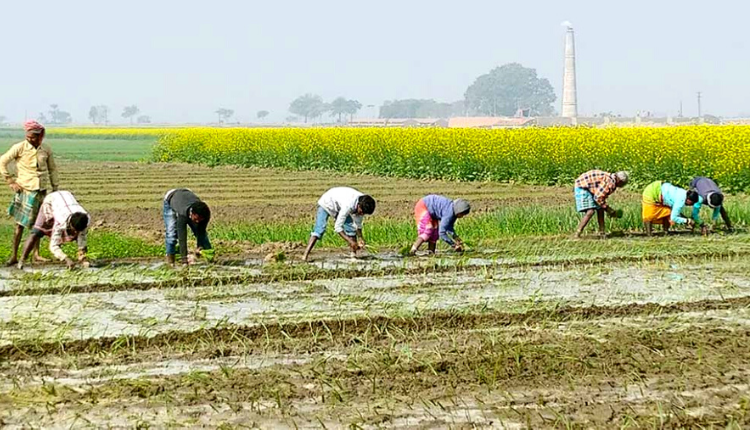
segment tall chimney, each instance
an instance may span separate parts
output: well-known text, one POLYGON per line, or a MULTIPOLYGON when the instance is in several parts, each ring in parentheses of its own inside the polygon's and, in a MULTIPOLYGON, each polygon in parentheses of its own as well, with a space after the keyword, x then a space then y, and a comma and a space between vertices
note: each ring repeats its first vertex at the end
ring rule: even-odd
POLYGON ((569 118, 574 118, 578 116, 577 107, 576 72, 575 59, 575 48, 574 31, 572 25, 568 22, 563 23, 567 28, 565 39, 565 50, 564 69, 563 86, 562 109, 562 117, 569 118))

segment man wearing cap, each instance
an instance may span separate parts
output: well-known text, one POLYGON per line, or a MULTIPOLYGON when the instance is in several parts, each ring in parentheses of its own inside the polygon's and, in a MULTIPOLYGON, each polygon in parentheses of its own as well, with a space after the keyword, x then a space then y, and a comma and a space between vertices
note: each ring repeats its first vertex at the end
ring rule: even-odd
POLYGON ((703 234, 707 234, 708 230, 707 226, 701 222, 699 213, 702 205, 705 204, 713 209, 712 222, 715 223, 718 219, 720 215, 730 233, 733 229, 728 214, 723 206, 724 196, 721 190, 716 183, 716 182, 709 178, 700 176, 694 178, 690 184, 690 189, 694 190, 698 193, 699 197, 698 201, 693 206, 692 218, 697 222, 700 222, 701 229, 703 234))
POLYGON ((591 170, 579 176, 575 182, 574 193, 577 211, 584 215, 578 226, 575 237, 580 237, 583 231, 596 212, 599 228, 599 235, 606 236, 604 217, 605 212, 610 216, 615 218, 621 216, 621 212, 616 211, 609 206, 606 201, 609 196, 617 190, 627 184, 629 177, 627 172, 621 171, 613 174, 602 170, 591 170))
MULTIPOLYGON (((41 205, 48 191, 57 191, 58 185, 58 175, 51 148, 43 143, 45 135, 45 128, 38 122, 31 120, 24 124, 26 139, 10 148, 0 159, 0 172, 14 193, 13 199, 8 209, 8 214, 14 218, 16 224, 11 251, 11 255, 8 265, 15 265, 18 260, 18 249, 25 228, 31 228, 36 220, 41 205), (17 164, 15 177, 8 171, 8 164, 13 161, 17 164)), ((38 243, 34 253, 36 260, 44 260, 38 255, 38 243)))
POLYGON ((428 242, 428 251, 434 254, 438 238, 443 240, 457 252, 463 251, 463 243, 455 232, 454 227, 456 220, 470 213, 471 208, 468 201, 461 199, 452 200, 444 196, 432 194, 420 199, 415 207, 415 218, 418 236, 410 251, 413 256, 424 242, 428 242))

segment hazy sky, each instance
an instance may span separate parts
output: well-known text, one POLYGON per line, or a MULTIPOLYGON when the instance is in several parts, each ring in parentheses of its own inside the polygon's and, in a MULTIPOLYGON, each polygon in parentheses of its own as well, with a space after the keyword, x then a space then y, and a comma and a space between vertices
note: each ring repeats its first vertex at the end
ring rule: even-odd
MULTIPOLYGON (((443 101, 458 101, 476 77, 503 63, 520 62, 550 80, 558 95, 555 109, 560 110, 564 29, 559 23, 569 19, 576 29, 579 112, 586 115, 609 110, 631 116, 638 110, 675 114, 682 99, 685 115, 696 115, 696 91, 703 91, 703 112, 731 116, 750 112, 750 33, 745 27, 750 8, 748 0, 706 2, 691 0, 567 1, 555 0, 519 1, 380 0, 376 1, 135 0, 119 2, 84 0, 1 0, 0 5, 0 114, 20 122, 26 111, 31 118, 54 102, 72 114, 76 122, 85 122, 91 104, 110 105, 117 121, 124 105, 137 104, 142 112, 161 122, 214 122, 217 107, 234 108, 238 119, 250 122, 261 108, 271 111, 271 120, 285 119, 290 101, 305 92, 317 93, 329 100, 340 95, 376 105, 395 98, 433 98, 443 101)), ((364 108, 359 117, 374 116, 374 109, 364 108)))

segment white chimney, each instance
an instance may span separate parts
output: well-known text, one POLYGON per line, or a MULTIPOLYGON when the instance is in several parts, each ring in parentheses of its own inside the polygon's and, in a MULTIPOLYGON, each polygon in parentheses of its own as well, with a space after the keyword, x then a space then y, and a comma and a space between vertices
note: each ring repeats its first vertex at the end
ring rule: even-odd
POLYGON ((562 111, 561 116, 567 118, 574 118, 578 116, 577 107, 576 72, 575 59, 575 48, 574 31, 571 23, 566 21, 562 24, 567 27, 565 39, 565 51, 564 68, 562 106, 562 111))

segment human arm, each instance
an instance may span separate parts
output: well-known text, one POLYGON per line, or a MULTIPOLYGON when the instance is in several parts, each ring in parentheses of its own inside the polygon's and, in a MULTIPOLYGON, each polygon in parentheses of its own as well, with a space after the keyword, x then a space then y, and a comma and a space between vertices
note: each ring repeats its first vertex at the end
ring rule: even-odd
POLYGON ((18 158, 21 147, 22 146, 17 144, 12 147, 7 151, 0 157, 0 173, 3 177, 6 182, 9 186, 14 192, 19 192, 23 190, 19 185, 15 183, 15 178, 9 173, 8 166, 10 162, 15 160, 18 158))
POLYGON ((79 233, 77 237, 78 251, 78 261, 82 263, 86 262, 87 258, 87 239, 88 229, 86 229, 79 233))
POLYGON ((723 205, 718 208, 721 216, 726 225, 728 230, 732 232, 733 228, 727 212, 723 205))
POLYGON ((456 241, 450 236, 455 236, 454 226, 456 217, 452 213, 448 216, 443 216, 440 221, 439 228, 439 238, 452 247, 456 248, 456 241))
POLYGON ((603 209, 607 210, 608 213, 610 213, 606 200, 610 194, 612 194, 616 189, 616 183, 610 178, 601 181, 598 186, 595 187, 593 191, 593 195, 596 203, 603 209))
POLYGON ((187 225, 188 221, 187 217, 178 214, 177 218, 176 225, 178 240, 178 244, 180 252, 181 258, 181 262, 186 265, 188 261, 187 254, 188 256, 187 237, 187 225))
POLYGON ((58 170, 53 155, 51 148, 48 153, 47 162, 47 167, 51 186, 53 191, 57 191, 59 187, 59 179, 58 170))
POLYGON ((693 224, 692 221, 682 216, 681 212, 684 207, 685 203, 684 199, 676 199, 671 211, 670 218, 671 223, 676 224, 689 224, 689 225, 693 224))
POLYGON ((59 260, 65 262, 68 268, 72 268, 75 266, 75 262, 64 253, 61 247, 63 243, 63 234, 66 227, 55 225, 50 238, 50 242, 49 249, 53 256, 59 260))

